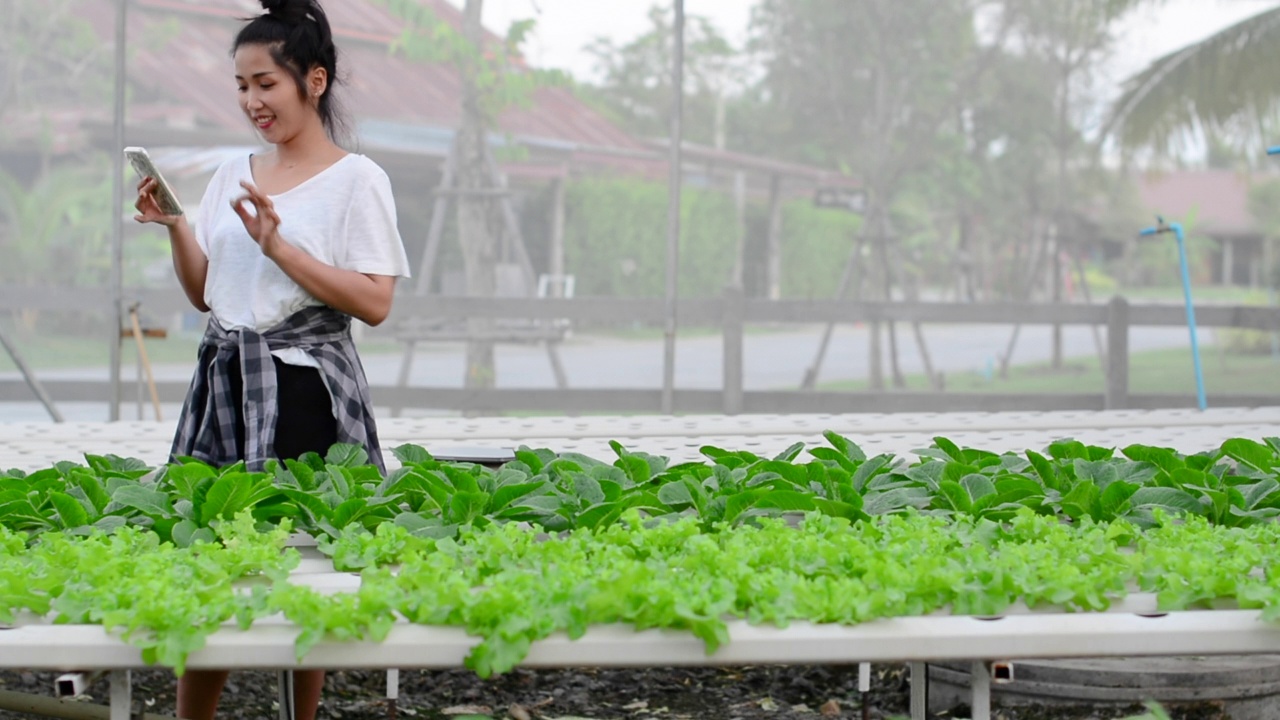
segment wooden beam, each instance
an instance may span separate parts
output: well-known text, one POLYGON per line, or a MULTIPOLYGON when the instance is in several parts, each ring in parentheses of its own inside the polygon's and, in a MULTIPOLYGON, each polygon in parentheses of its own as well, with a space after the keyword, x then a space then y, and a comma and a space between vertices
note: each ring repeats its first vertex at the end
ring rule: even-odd
MULTIPOLYGON (((748 324, 772 323, 873 322, 919 322, 925 324, 1024 324, 1107 325, 1108 305, 1071 304, 1057 305, 1005 303, 962 304, 927 302, 854 302, 830 300, 776 300, 746 299, 744 321, 748 324)), ((492 298, 432 296, 415 297, 410 291, 397 295, 391 317, 392 321, 427 316, 445 320, 473 317, 571 320, 602 323, 663 322, 663 300, 655 298, 585 297, 568 298, 492 298)), ((99 312, 110 304, 110 293, 106 289, 0 286, 0 311, 27 309, 55 312, 99 312)), ((1280 332, 1280 308, 1263 306, 1198 306, 1195 313, 1201 327, 1237 328, 1280 332)), ((1131 326, 1185 327, 1185 309, 1179 305, 1129 305, 1131 326)), ((125 288, 125 301, 141 301, 143 310, 177 312, 190 307, 181 290, 125 288)), ((683 322, 694 325, 718 325, 723 315, 722 298, 680 300, 679 312, 683 322)))

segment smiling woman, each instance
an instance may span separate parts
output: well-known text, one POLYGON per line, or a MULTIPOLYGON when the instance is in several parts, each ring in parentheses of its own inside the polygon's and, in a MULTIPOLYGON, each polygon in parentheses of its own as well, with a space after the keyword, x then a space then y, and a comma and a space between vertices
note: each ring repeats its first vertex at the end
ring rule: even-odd
MULTIPOLYGON (((261 0, 266 13, 247 22, 233 42, 234 74, 241 110, 272 149, 231 159, 216 171, 207 188, 194 229, 180 216, 165 216, 155 201, 156 180, 147 178, 139 186, 137 221, 160 223, 168 228, 177 276, 194 307, 212 313, 171 451, 172 458, 193 457, 218 467, 244 461, 250 469, 261 469, 268 459, 295 459, 309 452, 324 454, 337 442, 362 447, 379 470, 385 473, 365 375, 349 331, 353 317, 375 326, 389 315, 396 278, 409 275, 388 176, 372 161, 339 146, 345 125, 333 95, 337 53, 326 15, 316 0, 261 0)), ((179 682, 178 714, 193 720, 212 719, 227 673, 206 671, 185 674, 179 682)), ((324 679, 321 671, 296 674, 295 705, 299 720, 313 719, 324 679)))

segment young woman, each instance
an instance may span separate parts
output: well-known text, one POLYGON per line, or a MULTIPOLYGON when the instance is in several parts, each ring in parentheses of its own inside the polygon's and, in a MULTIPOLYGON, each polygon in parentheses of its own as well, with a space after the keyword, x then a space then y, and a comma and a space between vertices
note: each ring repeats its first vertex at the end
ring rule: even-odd
MULTIPOLYGON (((212 313, 199 352, 199 363, 180 418, 171 455, 194 457, 218 466, 244 461, 254 470, 271 458, 295 458, 310 450, 323 455, 335 441, 364 445, 373 463, 382 464, 366 379, 348 331, 352 317, 377 326, 390 312, 396 277, 408 277, 408 261, 397 229, 395 208, 387 175, 370 159, 344 150, 334 140, 342 124, 333 97, 337 54, 326 15, 316 0, 260 0, 266 12, 245 24, 232 47, 240 108, 272 149, 232 159, 217 169, 208 186, 194 231, 183 216, 164 216, 155 199, 156 181, 147 178, 138 186, 137 222, 163 224, 169 231, 176 275, 193 306, 212 313)), ((212 719, 227 672, 187 672, 179 682, 177 716, 191 720, 212 719)), ((323 683, 323 671, 295 673, 295 707, 298 720, 313 719, 323 683)))

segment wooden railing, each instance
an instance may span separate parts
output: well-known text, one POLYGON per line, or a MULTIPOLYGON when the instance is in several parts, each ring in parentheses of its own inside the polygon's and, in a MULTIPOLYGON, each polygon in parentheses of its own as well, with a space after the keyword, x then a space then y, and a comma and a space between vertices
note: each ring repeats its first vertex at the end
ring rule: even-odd
MULTIPOLYGON (((723 344, 722 388, 674 391, 674 408, 676 413, 808 413, 957 411, 1151 409, 1195 406, 1193 388, 1182 394, 1140 394, 1129 391, 1129 333, 1134 326, 1186 326, 1185 310, 1179 305, 1132 304, 1119 297, 1105 304, 1032 305, 1009 303, 966 304, 918 302, 771 301, 745 298, 731 291, 721 298, 684 300, 677 306, 680 326, 720 327, 723 344), (1100 393, 992 393, 904 391, 850 392, 744 389, 744 334, 746 326, 761 324, 812 324, 828 322, 845 324, 903 322, 924 324, 1073 325, 1106 327, 1105 391, 1100 393)), ((489 413, 520 411, 559 413, 658 413, 661 406, 661 388, 471 389, 467 388, 373 385, 375 404, 489 413)), ((661 299, 590 298, 558 299, 505 299, 407 295, 399 298, 385 328, 392 328, 403 319, 427 317, 460 322, 475 317, 532 320, 568 320, 576 325, 627 326, 637 323, 660 325, 665 307, 661 299)), ((110 305, 101 290, 34 291, 9 288, 0 290, 0 310, 32 308, 50 311, 75 311, 110 305)), ((1280 308, 1206 305, 1195 308, 1199 326, 1280 332, 1280 308)), ((109 388, 107 381, 43 380, 54 401, 108 401, 109 388)), ((185 300, 178 291, 138 291, 127 293, 127 299, 140 301, 153 312, 184 307, 185 300)), ((1280 405, 1280 396, 1209 394, 1209 405, 1239 407, 1280 405)), ((20 380, 0 380, 0 402, 32 401, 29 388, 20 380)), ((186 382, 161 382, 158 389, 163 402, 180 402, 186 390, 186 382)), ((121 396, 132 397, 137 388, 127 380, 121 396)))

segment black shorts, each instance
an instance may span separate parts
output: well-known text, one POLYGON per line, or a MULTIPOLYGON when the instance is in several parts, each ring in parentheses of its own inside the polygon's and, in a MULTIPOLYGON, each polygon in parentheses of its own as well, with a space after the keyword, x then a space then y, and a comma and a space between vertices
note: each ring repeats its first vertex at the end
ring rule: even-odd
MULTIPOLYGON (((273 356, 277 381, 278 407, 273 456, 278 459, 295 459, 308 452, 315 452, 323 457, 337 440, 337 423, 332 411, 331 397, 318 369, 314 368, 287 364, 273 356)), ((243 406, 236 403, 236 433, 237 453, 242 459, 245 455, 244 445, 245 429, 243 406)), ((233 397, 242 398, 243 385, 238 358, 230 363, 231 370, 229 378, 233 397)))

